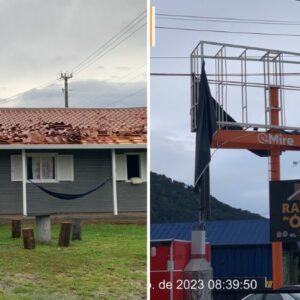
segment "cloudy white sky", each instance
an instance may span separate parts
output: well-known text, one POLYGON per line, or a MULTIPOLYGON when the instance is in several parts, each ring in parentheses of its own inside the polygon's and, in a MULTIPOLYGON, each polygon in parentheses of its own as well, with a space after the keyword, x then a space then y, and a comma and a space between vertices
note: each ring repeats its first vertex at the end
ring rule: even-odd
MULTIPOLYGON (((29 0, 24 1, 12 0, 0 0, 0 29, 1 45, 0 54, 0 98, 4 99, 27 90, 31 90, 12 101, 0 101, 1 106, 63 106, 62 81, 56 80, 61 72, 70 71, 82 61, 110 39, 132 21, 146 9, 146 1, 134 0, 53 0, 49 1, 29 0), (49 87, 42 89, 31 89, 52 81, 49 87)), ((74 72, 74 77, 70 82, 70 106, 97 107, 106 106, 146 106, 146 26, 143 27, 106 55, 98 59, 88 68, 78 73, 74 72)), ((128 36, 147 21, 145 17, 127 32, 128 36)))
MULTIPOLYGON (((190 120, 189 116, 190 102, 190 80, 186 77, 161 77, 151 76, 151 170, 166 175, 172 178, 189 184, 193 184, 195 135, 190 132, 190 120)), ((260 158, 245 150, 218 150, 213 157, 211 165, 211 193, 220 200, 233 206, 259 213, 268 216, 268 162, 266 158, 260 158)), ((152 4, 156 7, 156 14, 174 14, 215 17, 265 19, 293 21, 299 22, 300 2, 293 0, 257 0, 249 1, 229 0, 225 1, 217 0, 189 0, 185 1, 175 0, 153 0, 152 4)), ((156 45, 151 52, 151 57, 172 56, 184 57, 189 55, 200 40, 237 44, 291 51, 300 52, 300 37, 291 37, 244 35, 204 32, 178 31, 156 29, 156 45)), ((183 27, 205 29, 278 33, 300 34, 300 25, 294 26, 288 26, 222 23, 169 20, 156 19, 156 26, 183 27)), ((189 73, 189 59, 151 59, 151 72, 170 72, 189 73)), ((282 179, 294 179, 300 177, 300 166, 293 166, 293 161, 300 160, 300 153, 283 153, 282 158, 282 179)), ((299 125, 299 106, 295 106, 299 100, 298 94, 286 98, 292 97, 293 105, 289 110, 287 117, 292 119, 295 125, 299 125)), ((254 108, 251 113, 254 117, 264 113, 254 108)))

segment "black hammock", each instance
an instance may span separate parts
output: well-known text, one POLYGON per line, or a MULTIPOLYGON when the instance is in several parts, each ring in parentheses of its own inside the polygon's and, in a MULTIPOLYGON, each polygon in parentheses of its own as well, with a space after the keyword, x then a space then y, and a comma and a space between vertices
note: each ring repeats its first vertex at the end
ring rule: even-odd
POLYGON ((107 182, 111 180, 111 178, 108 178, 98 186, 84 193, 76 194, 67 194, 51 191, 41 186, 30 180, 30 182, 44 192, 53 197, 64 200, 73 200, 84 197, 85 196, 96 191, 97 190, 103 187, 107 182))

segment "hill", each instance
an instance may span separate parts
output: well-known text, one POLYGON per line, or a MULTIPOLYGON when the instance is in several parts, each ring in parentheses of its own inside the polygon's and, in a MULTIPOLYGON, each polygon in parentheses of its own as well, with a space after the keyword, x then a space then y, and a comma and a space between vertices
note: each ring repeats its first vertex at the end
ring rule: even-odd
MULTIPOLYGON (((151 172, 151 216, 151 223, 183 222, 198 221, 197 204, 193 188, 193 187, 171 179, 171 178, 151 172)), ((258 214, 255 214, 248 211, 232 207, 219 201, 215 197, 211 196, 211 220, 221 220, 228 219, 232 220, 239 219, 259 219, 264 218, 258 214)))

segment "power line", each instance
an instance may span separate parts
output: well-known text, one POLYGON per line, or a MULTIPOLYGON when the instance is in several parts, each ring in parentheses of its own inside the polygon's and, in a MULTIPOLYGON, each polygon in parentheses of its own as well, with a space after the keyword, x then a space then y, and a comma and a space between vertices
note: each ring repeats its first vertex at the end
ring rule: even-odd
POLYGON ((128 39, 134 34, 141 29, 146 25, 146 22, 144 23, 134 31, 130 34, 124 38, 118 43, 112 47, 102 54, 100 53, 101 55, 97 57, 95 57, 95 59, 80 69, 76 71, 75 70, 76 74, 78 74, 87 68, 101 58, 110 52, 124 42, 128 39))
POLYGON ((56 80, 52 80, 52 81, 47 82, 38 86, 34 87, 19 93, 13 95, 9 97, 0 99, 0 104, 4 103, 8 103, 14 101, 15 101, 22 95, 23 95, 28 92, 34 90, 44 88, 50 87, 56 80))
POLYGON ((190 56, 151 56, 150 59, 190 59, 190 56))
POLYGON ((109 43, 113 42, 116 38, 120 37, 124 32, 125 31, 131 29, 133 25, 135 25, 136 21, 140 22, 142 20, 138 20, 142 17, 144 17, 146 11, 144 11, 140 14, 132 21, 127 25, 111 38, 106 42, 98 48, 90 55, 76 66, 73 69, 73 71, 78 68, 83 64, 90 60, 93 56, 97 55, 99 51, 106 47, 109 43))
POLYGON ((217 23, 244 24, 266 25, 271 25, 290 26, 299 26, 300 24, 300 23, 292 24, 288 23, 270 22, 260 22, 240 21, 235 21, 216 19, 211 18, 213 19, 206 18, 202 19, 203 18, 184 17, 175 17, 169 16, 171 17, 158 16, 157 19, 164 20, 186 21, 193 22, 210 22, 217 23))
MULTIPOLYGON (((137 66, 139 66, 138 67, 130 71, 120 78, 119 80, 115 81, 114 82, 114 83, 118 83, 127 78, 128 78, 127 82, 132 80, 138 76, 141 76, 142 74, 143 73, 138 73, 138 75, 133 78, 130 76, 135 75, 136 75, 138 71, 145 68, 146 66, 145 64, 139 65, 137 64, 132 67, 133 68, 137 66)), ((108 90, 112 87, 107 82, 103 82, 105 83, 101 86, 105 88, 103 89, 102 89, 100 94, 97 96, 101 96, 106 95, 108 94, 104 92, 108 90)), ((118 88, 123 85, 122 83, 118 88)))
MULTIPOLYGON (((131 82, 135 79, 143 75, 145 76, 146 75, 145 71, 143 71, 141 72, 136 74, 132 74, 135 75, 128 78, 131 78, 127 81, 117 86, 117 90, 119 90, 122 86, 126 85, 130 82, 131 82)), ((113 94, 111 93, 101 93, 103 94, 99 94, 99 96, 110 96, 113 94)), ((109 87, 105 89, 106 91, 110 88, 109 87)), ((122 81, 119 81, 121 80, 117 81, 117 83, 122 81)), ((122 79, 124 79, 123 77, 122 79)))
POLYGON ((300 37, 300 34, 288 34, 274 33, 258 32, 234 31, 222 30, 202 29, 189 28, 181 27, 174 27, 160 26, 156 26, 157 29, 170 30, 185 31, 204 32, 222 33, 229 34, 239 34, 252 35, 271 36, 275 36, 294 37, 300 37))
MULTIPOLYGON (((140 14, 132 21, 100 47, 97 49, 89 56, 74 67, 73 70, 77 75, 84 70, 94 63, 99 59, 110 52, 122 43, 124 42, 143 27, 147 24, 145 22, 137 28, 134 28, 138 25, 145 19, 146 15, 146 10, 140 14), (134 29, 135 31, 129 32, 134 29), (115 44, 118 40, 119 42, 115 44)), ((49 86, 57 80, 55 80, 30 89, 25 91, 0 100, 0 104, 18 100, 16 98, 34 89, 38 89, 49 86)))
MULTIPOLYGON (((189 73, 166 73, 168 72, 160 73, 154 72, 149 74, 152 76, 190 76, 195 75, 195 74, 189 73)), ((247 76, 263 76, 268 75, 275 76, 278 74, 274 73, 247 73, 247 76)), ((299 76, 300 74, 299 72, 291 72, 289 73, 281 73, 281 75, 290 76, 299 76)), ((241 76, 244 74, 238 73, 227 73, 226 76, 241 76)), ((219 74, 212 73, 208 73, 205 75, 210 76, 216 76, 219 74)), ((199 74, 197 74, 197 75, 201 75, 199 74)))
POLYGON ((156 14, 156 16, 165 17, 172 17, 185 18, 196 19, 211 20, 215 20, 234 21, 244 22, 263 23, 271 23, 283 25, 285 24, 292 25, 300 25, 300 23, 295 21, 280 20, 270 19, 262 19, 242 18, 222 17, 202 16, 189 15, 177 14, 165 14, 159 13, 161 14, 156 14))
POLYGON ((123 33, 123 31, 131 27, 139 18, 145 14, 145 11, 144 11, 139 15, 132 21, 127 25, 111 38, 106 42, 98 48, 90 55, 76 66, 74 67, 73 71, 78 68, 87 61, 91 58, 96 54, 97 54, 99 50, 103 49, 107 44, 111 42, 117 37, 121 34, 123 33))
POLYGON ((184 77, 189 76, 189 77, 193 75, 190 73, 150 73, 150 76, 167 76, 174 77, 179 76, 179 77, 183 76, 184 77))
MULTIPOLYGON (((150 59, 191 59, 191 56, 151 56, 150 59)), ((247 56, 247 58, 262 58, 262 56, 254 55, 249 55, 251 56, 247 56)), ((294 54, 296 55, 288 54, 284 54, 283 52, 283 57, 294 57, 298 55, 294 54)), ((226 59, 226 58, 230 59, 234 59, 238 57, 234 56, 227 56, 223 58, 226 59)))
POLYGON ((119 45, 129 38, 135 33, 141 29, 142 27, 146 25, 145 21, 140 27, 136 28, 145 18, 145 12, 143 12, 131 22, 115 35, 101 46, 97 49, 89 56, 76 66, 73 68, 72 72, 77 74, 79 73, 88 67, 96 61, 114 49, 119 45))
MULTIPOLYGON (((190 77, 194 74, 188 73, 150 73, 151 76, 156 76, 175 77, 190 77)), ((267 86, 263 83, 257 82, 247 82, 247 85, 251 87, 256 87, 263 88, 267 86)), ((233 81, 225 80, 227 81, 222 81, 223 84, 228 85, 236 86, 240 86, 241 85, 241 81, 233 81)), ((299 91, 300 89, 300 87, 299 86, 291 85, 283 85, 282 88, 284 88, 286 90, 290 90, 299 91)), ((213 84, 219 84, 222 82, 219 80, 212 79, 208 79, 209 82, 213 84)), ((199 75, 201 74, 196 74, 199 75)))
MULTIPOLYGON (((131 82, 135 79, 143 75, 146 75, 145 71, 143 69, 147 68, 145 64, 141 64, 143 65, 139 65, 136 69, 130 71, 117 81, 113 83, 117 83, 122 81, 121 80, 128 78, 128 79, 126 82, 122 83, 118 86, 117 85, 117 89, 119 89, 123 86, 127 84, 129 83, 127 82, 131 82), (142 72, 136 72, 140 70, 142 70, 142 72)), ((113 93, 105 93, 105 91, 107 91, 112 88, 107 83, 103 85, 106 86, 98 96, 99 97, 107 96, 106 97, 113 95, 111 94, 113 93)), ((117 102, 120 101, 120 97, 119 99, 115 101, 117 102)), ((140 92, 140 90, 134 93, 134 94, 140 92)), ((126 96, 126 98, 128 97, 133 94, 130 94, 131 95, 126 96)), ((111 103, 114 104, 115 102, 111 103)), ((135 64, 134 68, 136 66, 135 64)))
POLYGON ((133 96, 141 92, 142 91, 146 91, 147 88, 144 87, 133 93, 131 93, 125 96, 121 97, 115 101, 111 103, 110 103, 106 106, 104 106, 105 108, 110 107, 115 104, 123 101, 128 98, 128 97, 133 96))

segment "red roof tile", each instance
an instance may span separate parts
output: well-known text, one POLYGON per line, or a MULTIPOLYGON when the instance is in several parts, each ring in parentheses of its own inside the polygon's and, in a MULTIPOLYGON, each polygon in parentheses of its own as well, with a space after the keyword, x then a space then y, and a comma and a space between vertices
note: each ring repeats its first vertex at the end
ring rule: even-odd
POLYGON ((102 109, 62 108, 0 108, 0 144, 143 144, 147 142, 147 115, 146 108, 118 108, 102 109))

